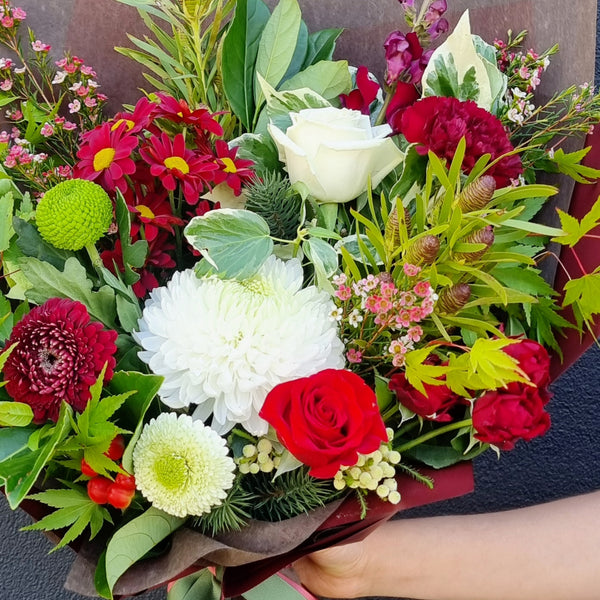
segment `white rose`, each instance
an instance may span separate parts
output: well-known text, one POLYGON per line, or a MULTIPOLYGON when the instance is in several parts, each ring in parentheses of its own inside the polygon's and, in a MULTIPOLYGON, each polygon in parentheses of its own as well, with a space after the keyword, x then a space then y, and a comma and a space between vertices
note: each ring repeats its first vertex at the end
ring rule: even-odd
POLYGON ((369 177, 373 188, 403 160, 404 155, 388 136, 392 129, 387 125, 371 127, 369 117, 354 110, 327 107, 302 110, 298 113, 291 113, 292 124, 285 133, 273 124, 269 124, 269 131, 278 147, 280 160, 285 163, 291 183, 302 182, 317 200, 324 203, 342 203, 354 199, 367 189, 369 177))

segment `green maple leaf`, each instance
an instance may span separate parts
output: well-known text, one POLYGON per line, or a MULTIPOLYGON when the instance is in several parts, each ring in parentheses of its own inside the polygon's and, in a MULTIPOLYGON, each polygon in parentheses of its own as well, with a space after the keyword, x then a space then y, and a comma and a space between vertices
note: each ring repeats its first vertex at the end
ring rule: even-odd
POLYGON ((449 371, 449 367, 445 366, 423 364, 429 355, 436 348, 432 347, 426 347, 418 350, 414 350, 406 354, 405 361, 405 371, 408 382, 419 391, 426 396, 427 394, 423 384, 436 385, 443 385, 444 381, 439 379, 449 371))
POLYGON ((583 218, 579 221, 569 214, 557 209, 561 223, 562 228, 566 235, 553 238, 552 240, 563 245, 568 245, 572 247, 578 243, 586 234, 600 224, 600 196, 591 208, 583 218))
POLYGON ((564 287, 565 294, 562 307, 572 305, 579 326, 583 322, 590 324, 593 315, 600 312, 600 273, 594 272, 575 279, 571 279, 564 287))
POLYGON ((100 530, 104 521, 113 522, 107 509, 93 502, 83 488, 74 486, 69 489, 54 489, 31 495, 27 497, 36 500, 54 508, 58 509, 34 524, 24 527, 23 530, 41 530, 48 531, 68 528, 60 541, 51 551, 52 552, 66 545, 81 535, 86 527, 90 526, 90 539, 94 538, 100 530))
POLYGON ((556 165, 559 171, 565 174, 580 183, 591 183, 600 177, 600 170, 580 164, 583 159, 591 149, 591 145, 578 151, 570 153, 566 153, 561 149, 555 150, 552 160, 556 165))

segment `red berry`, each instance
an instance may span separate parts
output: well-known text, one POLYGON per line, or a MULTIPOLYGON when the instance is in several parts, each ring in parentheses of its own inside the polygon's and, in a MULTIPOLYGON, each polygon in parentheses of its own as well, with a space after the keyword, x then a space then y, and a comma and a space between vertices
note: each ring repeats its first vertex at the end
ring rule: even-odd
POLYGON ((121 459, 124 453, 125 447, 125 441, 123 436, 119 434, 112 440, 110 445, 108 449, 105 454, 109 459, 115 461, 121 459))
POLYGON ((94 502, 98 504, 103 504, 107 503, 110 489, 113 484, 113 482, 106 478, 101 476, 96 476, 89 480, 87 486, 88 497, 94 502))
POLYGON ((122 474, 120 473, 116 475, 115 484, 123 489, 130 490, 135 490, 136 487, 135 478, 133 475, 127 474, 122 474))
POLYGON ((82 474, 87 476, 94 477, 99 474, 97 472, 93 470, 84 458, 82 458, 81 463, 81 470, 82 474))
POLYGON ((109 504, 118 509, 124 509, 129 506, 135 494, 135 489, 127 489, 122 487, 116 483, 112 483, 108 491, 108 496, 107 500, 109 504))

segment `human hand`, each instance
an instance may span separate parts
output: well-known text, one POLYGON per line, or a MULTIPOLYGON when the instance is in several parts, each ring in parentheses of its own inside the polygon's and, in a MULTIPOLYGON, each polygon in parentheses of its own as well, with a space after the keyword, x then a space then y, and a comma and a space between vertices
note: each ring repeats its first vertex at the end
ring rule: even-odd
POLYGON ((293 567, 303 585, 314 594, 331 598, 355 598, 369 595, 368 590, 367 566, 368 558, 363 541, 344 545, 330 547, 310 554, 293 563, 293 567))

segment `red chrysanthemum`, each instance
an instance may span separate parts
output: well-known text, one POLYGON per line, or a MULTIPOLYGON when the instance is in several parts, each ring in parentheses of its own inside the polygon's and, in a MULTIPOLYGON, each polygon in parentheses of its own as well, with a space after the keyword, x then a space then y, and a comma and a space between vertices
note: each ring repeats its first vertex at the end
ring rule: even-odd
POLYGON ((183 123, 187 125, 191 125, 198 129, 212 133, 218 136, 222 136, 224 132, 220 124, 214 119, 214 115, 206 108, 191 109, 185 100, 178 100, 164 93, 158 93, 157 95, 160 100, 156 115, 159 118, 165 118, 176 123, 183 123))
POLYGON ((79 178, 94 181, 99 184, 107 191, 111 192, 118 188, 124 194, 128 186, 124 175, 130 175, 135 172, 135 164, 131 154, 138 144, 138 137, 127 133, 127 124, 123 123, 113 130, 112 123, 108 122, 83 135, 83 143, 76 154, 80 161, 74 168, 74 178, 79 178))
POLYGON ((176 189, 178 180, 181 183, 185 200, 191 204, 196 204, 205 184, 210 180, 214 172, 218 169, 213 156, 198 153, 186 148, 184 134, 177 134, 172 141, 166 133, 162 133, 160 137, 152 136, 149 143, 140 149, 140 155, 150 166, 150 172, 155 177, 159 177, 164 187, 172 191, 176 189))
POLYGON ((112 120, 112 130, 116 129, 123 123, 125 123, 127 133, 136 133, 149 127, 152 122, 157 109, 157 104, 152 102, 147 97, 142 97, 137 102, 132 113, 126 112, 120 112, 116 114, 112 120))
POLYGON ((104 365, 107 364, 105 381, 112 377, 115 362, 117 331, 105 330, 100 322, 92 322, 85 306, 81 303, 68 299, 52 298, 42 305, 33 309, 14 326, 7 345, 18 344, 7 359, 3 370, 8 394, 15 400, 29 404, 33 410, 35 422, 39 423, 49 419, 53 421, 57 420, 62 401, 68 402, 76 411, 82 411, 91 397, 89 388, 97 379, 104 365))
POLYGON ((214 173, 214 183, 217 184, 224 182, 233 190, 236 196, 240 196, 242 184, 250 181, 254 177, 254 172, 251 168, 255 163, 249 159, 236 159, 237 147, 229 148, 227 142, 218 139, 215 143, 216 160, 219 170, 214 173))
MULTIPOLYGON (((489 153, 492 161, 512 151, 513 148, 501 123, 494 115, 479 107, 472 101, 463 101, 450 97, 428 97, 419 101, 404 111, 401 121, 401 131, 408 141, 417 144, 417 151, 424 155, 430 150, 439 157, 451 161, 459 141, 464 137, 466 141, 466 150, 462 168, 468 174, 480 157, 489 153)), ((495 178, 498 187, 509 185, 511 180, 517 179, 523 170, 519 155, 505 156, 486 172, 495 178)))

